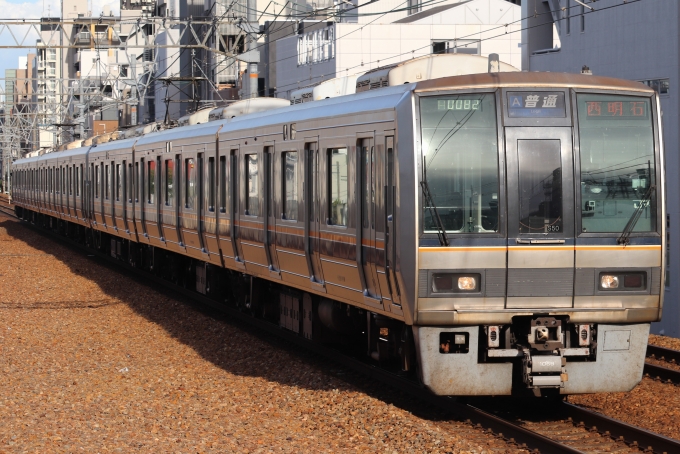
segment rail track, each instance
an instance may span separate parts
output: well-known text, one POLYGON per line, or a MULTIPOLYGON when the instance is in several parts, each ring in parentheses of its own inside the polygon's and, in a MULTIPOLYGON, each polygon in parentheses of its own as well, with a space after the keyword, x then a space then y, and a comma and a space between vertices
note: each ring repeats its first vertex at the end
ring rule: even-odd
MULTIPOLYGON (((324 345, 307 341, 294 333, 280 329, 278 325, 251 316, 236 308, 225 305, 191 290, 173 284, 150 273, 132 267, 105 254, 96 252, 72 240, 45 229, 27 224, 36 231, 46 233, 73 248, 83 250, 110 265, 147 283, 150 281, 175 297, 180 295, 189 303, 207 306, 224 314, 232 320, 245 323, 259 332, 273 336, 297 347, 301 347, 335 363, 412 396, 420 401, 438 408, 455 417, 493 434, 518 449, 544 453, 619 452, 640 452, 669 453, 680 452, 680 441, 613 419, 587 409, 562 401, 541 402, 544 411, 535 411, 532 417, 527 417, 524 400, 521 409, 514 407, 517 401, 506 399, 479 399, 459 400, 434 395, 423 389, 412 379, 404 377, 324 345)), ((6 197, 0 196, 0 212, 8 216, 15 217, 14 212, 6 197)))
MULTIPOLYGON (((680 370, 668 367, 655 363, 646 362, 644 368, 644 373, 650 377, 662 381, 680 385, 680 370)), ((667 363, 670 365, 680 366, 680 351, 670 349, 651 345, 648 344, 646 354, 647 357, 660 363, 667 363)))

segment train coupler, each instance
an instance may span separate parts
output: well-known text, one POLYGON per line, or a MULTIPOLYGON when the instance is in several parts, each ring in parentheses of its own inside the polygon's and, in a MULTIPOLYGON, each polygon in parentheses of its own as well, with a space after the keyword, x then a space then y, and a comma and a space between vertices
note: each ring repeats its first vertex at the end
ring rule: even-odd
POLYGON ((566 358, 560 354, 536 354, 532 355, 530 349, 523 349, 523 359, 522 363, 523 369, 523 379, 528 388, 533 389, 535 394, 540 395, 541 388, 564 388, 564 382, 568 381, 568 375, 566 371, 566 358))

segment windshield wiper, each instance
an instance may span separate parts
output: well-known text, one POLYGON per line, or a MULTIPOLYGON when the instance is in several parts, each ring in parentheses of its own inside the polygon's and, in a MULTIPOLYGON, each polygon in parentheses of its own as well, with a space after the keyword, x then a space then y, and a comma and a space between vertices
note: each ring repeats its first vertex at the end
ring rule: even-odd
POLYGON ((428 205, 428 208, 432 217, 437 228, 437 232, 440 243, 443 246, 449 246, 449 241, 446 232, 431 195, 427 181, 422 181, 420 182, 423 192, 424 198, 428 205))
POLYGON ((655 191, 656 187, 655 185, 651 185, 641 200, 638 206, 632 214, 629 220, 617 241, 618 244, 624 246, 624 247, 630 243, 629 237, 633 230, 643 211, 649 204, 651 200, 652 195, 655 191))

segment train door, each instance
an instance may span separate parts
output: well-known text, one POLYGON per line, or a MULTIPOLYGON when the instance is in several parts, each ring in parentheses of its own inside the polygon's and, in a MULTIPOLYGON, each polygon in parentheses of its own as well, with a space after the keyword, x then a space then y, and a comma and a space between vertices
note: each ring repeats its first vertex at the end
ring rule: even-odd
POLYGON ((218 211, 217 202, 217 173, 216 150, 209 144, 206 150, 206 154, 205 158, 200 158, 200 163, 199 167, 203 167, 200 186, 200 190, 202 195, 201 215, 202 223, 201 228, 203 245, 207 254, 209 255, 208 260, 216 264, 221 264, 221 256, 219 248, 219 242, 217 234, 218 211))
POLYGON ((232 241, 234 257, 235 261, 243 265, 243 255, 238 238, 238 225, 240 205, 239 165, 239 149, 231 149, 229 156, 229 170, 230 192, 231 196, 230 205, 231 220, 230 227, 230 236, 232 241))
POLYGON ((318 144, 315 142, 305 143, 306 157, 305 174, 305 189, 303 198, 305 202, 305 254, 307 259, 311 281, 315 284, 323 285, 323 278, 321 270, 320 253, 321 202, 320 197, 321 193, 320 182, 320 176, 322 169, 319 160, 319 155, 318 144))
POLYGON ((204 197, 206 193, 205 188, 205 153, 197 153, 197 166, 195 174, 196 184, 196 200, 197 224, 199 245, 200 249, 204 254, 208 251, 204 236, 206 227, 205 219, 207 212, 206 201, 204 197))
POLYGON ((377 186, 376 175, 376 155, 373 138, 360 138, 357 144, 357 163, 359 174, 357 196, 360 200, 357 232, 362 233, 357 238, 357 254, 358 266, 363 270, 364 286, 364 293, 366 297, 380 301, 381 295, 376 266, 376 190, 377 186))
POLYGON ((264 161, 264 171, 265 175, 264 182, 264 201, 265 205, 264 210, 264 242, 271 277, 280 278, 280 269, 276 249, 276 207, 275 188, 280 187, 276 182, 275 161, 275 156, 273 142, 264 147, 263 157, 264 161))
POLYGON ((395 218, 396 214, 396 169, 395 165, 396 161, 394 142, 394 136, 387 136, 385 139, 385 156, 384 163, 385 177, 383 194, 384 206, 384 222, 385 226, 384 241, 384 260, 387 285, 393 305, 401 306, 400 295, 400 289, 397 279, 397 260, 396 233, 397 223, 395 218))
POLYGON ((572 307, 574 274, 574 216, 572 134, 571 127, 507 127, 505 131, 508 172, 508 241, 507 308, 521 308, 572 307))

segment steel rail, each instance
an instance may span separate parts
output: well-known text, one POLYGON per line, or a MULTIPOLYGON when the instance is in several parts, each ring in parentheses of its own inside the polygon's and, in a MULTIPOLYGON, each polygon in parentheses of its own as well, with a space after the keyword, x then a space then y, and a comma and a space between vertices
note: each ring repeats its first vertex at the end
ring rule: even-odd
POLYGON ((680 366, 680 351, 658 346, 652 345, 647 345, 646 356, 659 360, 678 363, 680 366))
POLYGON ((581 423, 585 426, 599 433, 624 442, 630 446, 658 454, 670 454, 680 452, 680 441, 653 432, 609 417, 604 415, 567 402, 562 402, 562 408, 567 416, 571 418, 573 423, 577 424, 581 423))
POLYGON ((670 382, 676 384, 680 384, 680 371, 673 369, 649 363, 645 363, 644 368, 644 374, 648 375, 650 378, 657 379, 661 381, 670 382))

